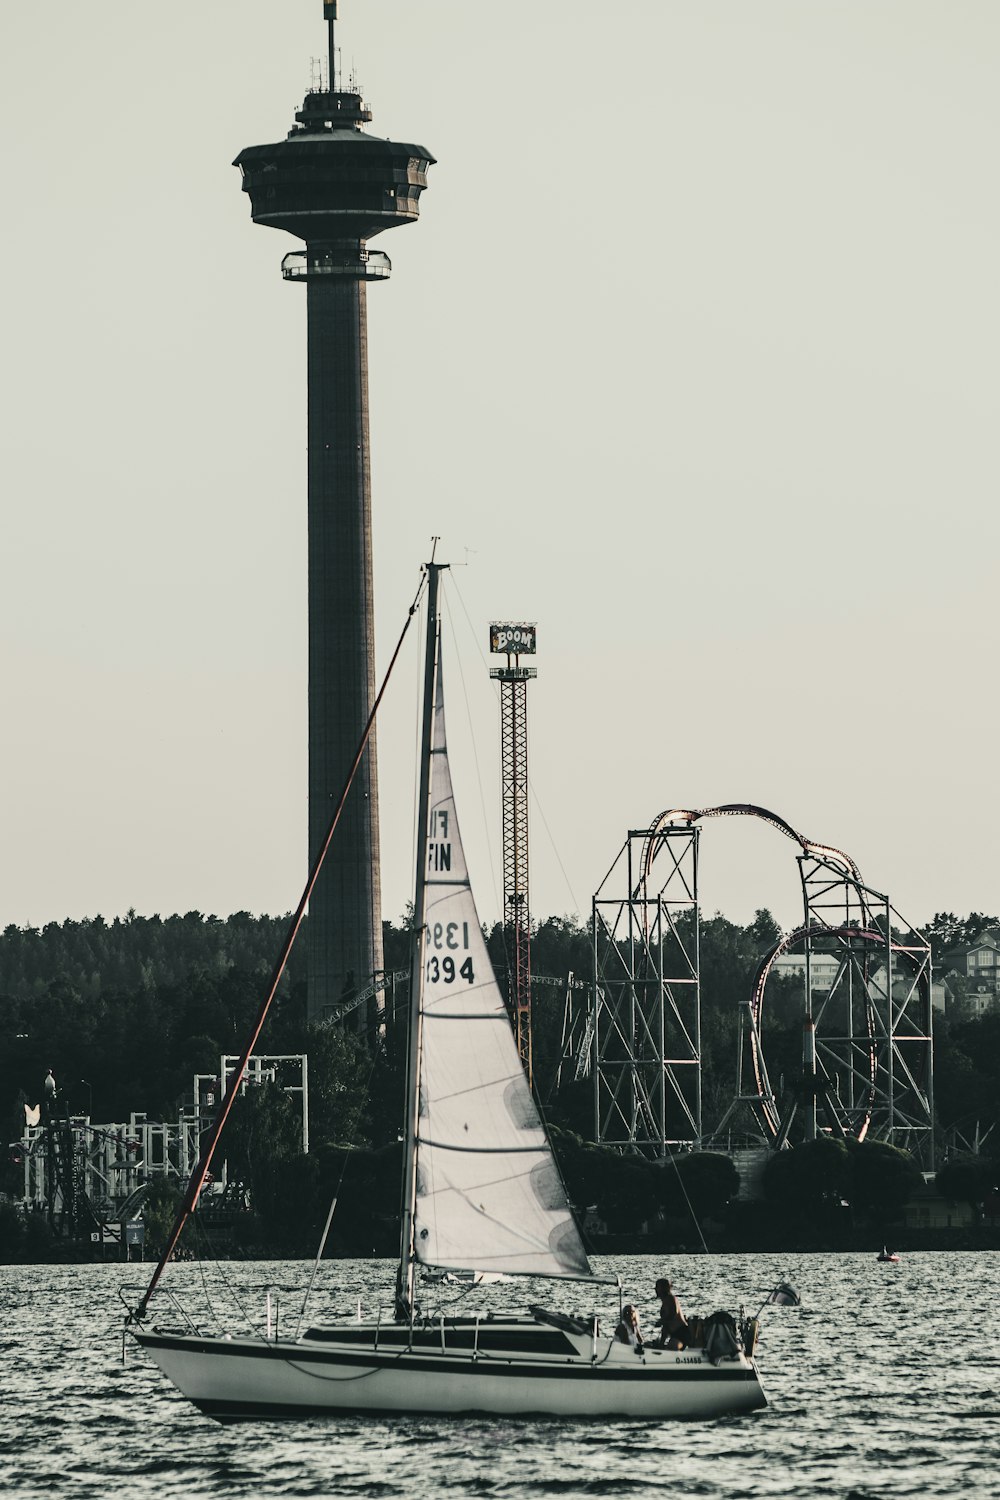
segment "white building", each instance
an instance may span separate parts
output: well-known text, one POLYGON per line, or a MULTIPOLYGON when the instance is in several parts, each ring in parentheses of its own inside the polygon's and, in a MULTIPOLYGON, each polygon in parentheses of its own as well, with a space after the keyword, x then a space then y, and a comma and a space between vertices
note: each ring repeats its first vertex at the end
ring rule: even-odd
MULTIPOLYGON (((813 952, 810 957, 809 965, 812 991, 828 992, 840 972, 842 960, 834 954, 813 952)), ((804 986, 806 967, 806 955, 789 953, 780 955, 774 961, 771 971, 772 975, 795 979, 804 986)))

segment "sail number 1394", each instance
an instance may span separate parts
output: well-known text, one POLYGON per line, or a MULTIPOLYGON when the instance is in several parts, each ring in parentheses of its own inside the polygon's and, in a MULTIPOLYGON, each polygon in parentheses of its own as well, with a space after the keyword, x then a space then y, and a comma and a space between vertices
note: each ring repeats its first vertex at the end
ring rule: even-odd
POLYGON ((430 923, 426 929, 427 948, 431 950, 426 961, 426 978, 429 983, 443 982, 450 985, 460 978, 469 984, 475 983, 472 957, 467 955, 461 963, 456 955, 461 955, 463 951, 468 955, 469 943, 469 927, 467 922, 430 923))

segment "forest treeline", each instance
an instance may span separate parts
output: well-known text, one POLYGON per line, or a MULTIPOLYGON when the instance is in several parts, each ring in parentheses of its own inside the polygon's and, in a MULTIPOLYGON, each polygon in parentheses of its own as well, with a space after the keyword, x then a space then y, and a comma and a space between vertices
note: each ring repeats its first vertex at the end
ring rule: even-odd
MULTIPOLYGON (((127 1121, 132 1112, 171 1119, 197 1073, 216 1074, 221 1053, 239 1051, 285 933, 288 919, 238 913, 223 919, 195 911, 182 915, 64 921, 38 929, 9 927, 0 935, 0 1111, 16 1140, 21 1104, 38 1102, 46 1072, 52 1068, 66 1103, 100 1121, 127 1121)), ((396 1138, 401 1082, 397 1025, 378 1046, 355 1031, 350 1020, 341 1028, 310 1028, 306 1023, 305 944, 301 939, 293 952, 260 1051, 309 1053, 313 1141, 379 1147, 396 1138)), ((703 1110, 707 1124, 720 1119, 733 1093, 739 1002, 746 998, 757 963, 781 935, 772 914, 762 910, 744 927, 717 915, 701 923, 703 1110)), ((1000 1115, 1000 1013, 973 1019, 960 1002, 935 1019, 935 1095, 940 1130, 983 1133, 1000 1115)), ((574 1083, 565 1069, 561 1089, 554 1088, 563 1034, 565 991, 561 985, 539 985, 532 999, 536 1091, 555 1122, 586 1138, 592 1127, 590 1085, 574 1083)), ((532 968, 541 977, 590 979, 592 956, 589 928, 572 917, 549 917, 532 930, 532 968)), ((766 1047, 772 1080, 798 1069, 801 1050, 801 987, 787 977, 769 984, 766 1047)), ((926 928, 937 962, 998 921, 993 916, 940 913, 926 928)), ((406 924, 385 923, 385 967, 404 971, 410 958, 406 924)), ((488 935, 488 949, 501 980, 507 969, 503 930, 497 925, 488 935)))
MULTIPOLYGON (((53 922, 42 929, 7 928, 0 936, 0 1106, 9 1143, 21 1137, 25 1104, 37 1103, 49 1067, 68 1108, 102 1122, 126 1122, 133 1113, 172 1120, 196 1073, 217 1074, 221 1054, 238 1052, 260 1001, 289 919, 238 912, 226 919, 195 912, 164 918, 127 913, 124 918, 53 922)), ((368 1175, 397 1182, 397 1132, 402 1111, 402 1017, 390 1016, 383 1035, 355 1030, 355 1019, 326 1029, 307 1026, 303 941, 299 943, 279 990, 260 1052, 309 1052, 311 1161, 293 1163, 295 1122, 280 1100, 259 1100, 240 1128, 259 1144, 244 1150, 235 1132, 228 1149, 245 1157, 244 1176, 255 1180, 255 1204, 277 1222, 287 1194, 304 1194, 350 1158, 361 1202, 385 1201, 362 1186, 368 1175), (268 1179, 268 1144, 283 1142, 281 1172, 268 1179)), ((565 983, 534 989, 535 1089, 558 1136, 562 1167, 580 1198, 626 1229, 639 1223, 643 1203, 678 1194, 678 1183, 649 1176, 650 1165, 617 1158, 612 1170, 593 1153, 591 1085, 564 1074, 555 1088, 564 1031, 565 983)), ((715 914, 701 926, 703 1114, 709 1126, 722 1117, 734 1090, 739 1011, 761 959, 781 936, 772 914, 761 909, 747 927, 715 914)), ((936 1104, 940 1133, 985 1134, 1000 1116, 1000 1013, 973 1018, 961 1003, 936 1016, 936 1104)), ((591 932, 572 916, 551 916, 532 929, 532 973, 557 980, 590 980, 592 960, 591 932)), ((786 977, 769 985, 765 1043, 772 1079, 798 1071, 802 1044, 801 986, 786 977)), ((927 929, 938 960, 978 937, 996 918, 939 913, 927 929)), ((409 935, 405 923, 384 928, 386 969, 408 969, 409 935)), ((852 1173, 862 1198, 879 1176, 872 1153, 837 1162, 837 1173, 852 1173)), ((496 926, 486 939, 500 978, 505 972, 504 932, 496 926)), ((731 1162, 692 1169, 719 1194, 731 1162)), ((16 1195, 16 1170, 8 1163, 0 1188, 16 1195)))

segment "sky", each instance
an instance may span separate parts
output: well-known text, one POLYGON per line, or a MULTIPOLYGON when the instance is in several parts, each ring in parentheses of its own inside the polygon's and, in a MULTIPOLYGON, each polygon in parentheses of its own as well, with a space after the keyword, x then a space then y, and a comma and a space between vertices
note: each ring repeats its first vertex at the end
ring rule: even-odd
MULTIPOLYGON (((993 0, 544 0, 505 7, 453 0, 343 0, 338 31, 344 73, 355 66, 379 134, 421 144, 436 158, 417 224, 374 242, 393 259, 392 279, 368 293, 378 661, 387 664, 432 542, 451 564, 445 664, 456 794, 483 919, 500 911, 499 713, 486 652, 491 619, 538 622, 538 678, 529 691, 532 913, 585 915, 628 835, 666 808, 745 800, 771 808, 812 839, 846 849, 907 919, 1000 908, 994 700, 1000 212, 996 183, 1000 9, 993 0)), ((243 147, 283 139, 326 44, 320 0, 95 0, 87 7, 4 6, 0 24, 0 119, 5 151, 0 267, 3 529, 0 553, 0 654, 4 691, 0 927, 126 913, 289 911, 306 875, 305 293, 279 276, 291 238, 253 225, 232 160, 243 147)), ((707 825, 702 841, 702 905, 744 922, 765 905, 790 927, 800 911, 794 846, 768 827, 726 820, 707 825)), ((384 915, 397 919, 411 894, 418 645, 414 631, 394 680, 379 733, 384 915)))

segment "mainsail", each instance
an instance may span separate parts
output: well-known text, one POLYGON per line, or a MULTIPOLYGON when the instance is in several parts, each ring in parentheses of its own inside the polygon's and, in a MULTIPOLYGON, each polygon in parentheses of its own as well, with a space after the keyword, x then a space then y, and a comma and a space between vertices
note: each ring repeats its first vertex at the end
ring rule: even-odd
POLYGON ((439 656, 433 719, 428 829, 423 861, 425 912, 419 1034, 419 1111, 417 1124, 414 1250, 420 1262, 451 1268, 576 1277, 592 1275, 550 1147, 520 1061, 507 1013, 485 946, 471 888, 455 808, 446 741, 441 668, 439 656))

